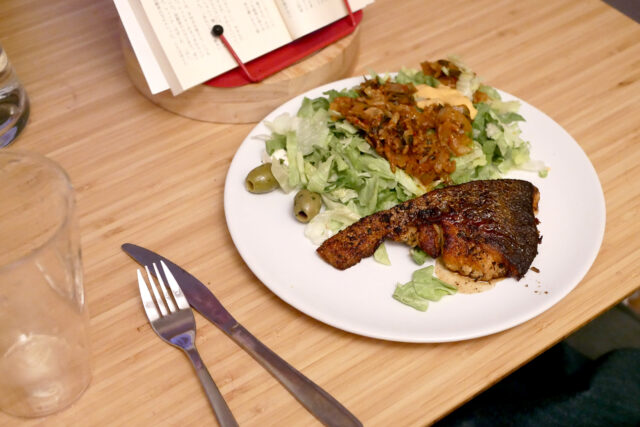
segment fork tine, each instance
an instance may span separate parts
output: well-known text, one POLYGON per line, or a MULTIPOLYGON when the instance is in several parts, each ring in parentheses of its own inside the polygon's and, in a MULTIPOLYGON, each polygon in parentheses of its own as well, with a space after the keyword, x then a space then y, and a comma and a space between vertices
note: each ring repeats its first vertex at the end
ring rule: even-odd
POLYGON ((162 316, 166 316, 168 313, 157 289, 147 266, 145 264, 145 269, 149 280, 151 285, 152 292, 158 307, 162 316))
POLYGON ((148 289, 145 281, 141 273, 140 269, 137 269, 137 273, 138 279, 139 289, 144 308, 147 316, 150 322, 152 322, 160 318, 160 315, 157 310, 148 289))
MULTIPOLYGON (((168 313, 167 309, 164 304, 163 299, 161 298, 156 286, 154 279, 149 270, 148 266, 145 265, 145 269, 149 280, 152 291, 156 299, 156 302, 161 312, 162 316, 166 316, 168 313)), ((173 311, 170 305, 169 307, 170 311, 173 311)), ((166 293, 165 298, 166 300, 166 293)))
POLYGON ((172 313, 176 311, 176 308, 174 304, 170 294, 159 271, 158 270, 156 263, 153 263, 153 267, 157 278, 161 288, 170 311, 172 313))
POLYGON ((180 309, 189 309, 189 304, 187 300, 177 282, 175 278, 162 259, 160 262, 164 272, 177 304, 180 309))

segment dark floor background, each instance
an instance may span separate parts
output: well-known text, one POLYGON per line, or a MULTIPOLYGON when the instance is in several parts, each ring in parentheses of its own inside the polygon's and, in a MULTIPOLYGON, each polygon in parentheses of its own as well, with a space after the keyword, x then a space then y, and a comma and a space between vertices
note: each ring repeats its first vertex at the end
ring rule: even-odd
POLYGON ((605 0, 605 2, 633 19, 638 22, 640 22, 640 0, 605 0))
POLYGON ((640 348, 640 312, 636 313, 625 302, 616 306, 595 319, 566 339, 565 342, 574 349, 591 359, 595 359, 611 350, 630 347, 635 348, 640 348))
POLYGON ((535 427, 539 426, 576 427, 640 426, 640 289, 623 302, 593 320, 576 332, 436 423, 435 427, 535 427))

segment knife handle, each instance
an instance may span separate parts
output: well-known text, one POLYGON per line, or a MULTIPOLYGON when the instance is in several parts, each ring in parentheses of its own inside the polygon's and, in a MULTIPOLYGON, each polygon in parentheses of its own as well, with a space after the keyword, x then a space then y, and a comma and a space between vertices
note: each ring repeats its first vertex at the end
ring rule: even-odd
POLYGON ((240 324, 236 324, 231 328, 230 335, 239 345, 253 357, 279 381, 306 408, 319 420, 325 425, 333 427, 362 426, 361 422, 341 404, 325 391, 306 377, 262 343, 240 324))

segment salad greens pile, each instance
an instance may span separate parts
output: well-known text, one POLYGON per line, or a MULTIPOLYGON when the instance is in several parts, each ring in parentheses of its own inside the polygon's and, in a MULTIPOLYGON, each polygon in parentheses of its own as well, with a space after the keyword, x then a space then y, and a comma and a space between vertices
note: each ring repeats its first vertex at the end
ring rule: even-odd
POLYGON ((305 98, 296 116, 282 115, 266 125, 273 132, 266 142, 266 151, 272 164, 272 173, 284 191, 289 192, 295 189, 304 188, 321 195, 326 209, 311 220, 305 230, 305 235, 318 245, 339 230, 363 217, 423 194, 426 190, 423 185, 400 169, 392 172, 388 161, 376 153, 354 126, 343 120, 335 121, 329 117, 329 103, 335 96, 356 96, 350 91, 332 91, 328 96, 314 99, 305 98))
MULTIPOLYGON (((283 114, 266 124, 271 133, 266 140, 266 162, 272 162, 271 171, 282 189, 287 192, 304 188, 321 195, 325 209, 312 219, 305 228, 305 235, 317 245, 343 228, 363 217, 423 194, 428 190, 418 181, 399 169, 392 172, 389 162, 378 154, 349 122, 331 116, 329 109, 331 101, 337 96, 358 97, 354 89, 328 90, 323 96, 313 99, 305 98, 296 115, 283 114)), ((529 154, 529 143, 520 137, 519 123, 525 119, 518 113, 518 101, 504 102, 495 89, 481 83, 479 77, 460 62, 452 58, 461 70, 456 89, 472 100, 476 89, 488 95, 488 101, 474 104, 478 112, 472 123, 473 151, 455 158, 456 170, 450 177, 455 184, 481 179, 499 178, 512 169, 536 170, 543 177, 547 168, 540 162, 531 161, 529 154)), ((420 295, 446 289, 448 294, 456 291, 438 280, 423 280, 415 277, 412 281, 397 290, 395 298, 416 308, 425 307, 424 301, 420 302, 420 295)), ((402 69, 396 75, 374 75, 370 76, 384 82, 387 78, 399 83, 425 84, 436 87, 440 84, 438 80, 416 69, 402 69)), ((377 261, 390 265, 386 250, 383 245, 374 256, 377 261)), ((426 255, 417 249, 410 253, 417 263, 424 263, 426 255)), ((419 277, 432 276, 431 272, 422 272, 419 277)))

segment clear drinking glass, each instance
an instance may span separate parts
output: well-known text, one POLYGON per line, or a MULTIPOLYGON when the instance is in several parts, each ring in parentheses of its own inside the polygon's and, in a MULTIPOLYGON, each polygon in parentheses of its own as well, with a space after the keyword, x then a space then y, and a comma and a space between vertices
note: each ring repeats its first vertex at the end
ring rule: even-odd
POLYGON ((18 135, 22 131, 26 124, 29 116, 30 106, 27 94, 23 86, 17 77, 15 72, 6 54, 0 44, 0 148, 10 144, 18 135))
POLYGON ((44 157, 36 154, 5 150, 0 152, 0 409, 10 414, 25 417, 41 416, 53 413, 67 407, 83 393, 90 381, 90 358, 88 342, 88 314, 84 295, 79 237, 74 214, 74 193, 67 175, 58 165, 44 157))

